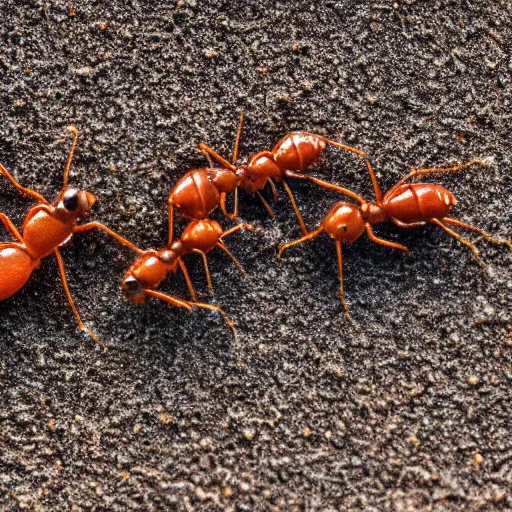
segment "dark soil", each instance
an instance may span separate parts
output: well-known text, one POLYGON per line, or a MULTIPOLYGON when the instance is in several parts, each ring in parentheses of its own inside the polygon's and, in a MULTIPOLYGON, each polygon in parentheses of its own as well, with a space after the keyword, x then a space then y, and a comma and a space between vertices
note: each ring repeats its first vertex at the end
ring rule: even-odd
MULTIPOLYGON (((216 294, 209 298, 200 258, 186 259, 202 300, 220 303, 237 325, 239 344, 217 314, 199 310, 188 313, 151 299, 142 307, 123 301, 119 281, 134 255, 100 232, 80 235, 63 252, 72 294, 86 323, 110 349, 106 352, 81 335, 60 284, 56 262, 48 257, 21 292, 0 304, 0 509, 47 511, 193 510, 198 511, 379 511, 512 510, 512 317, 512 252, 480 241, 485 271, 469 250, 435 226, 405 231, 390 225, 377 228, 378 235, 409 246, 407 255, 372 243, 364 236, 344 251, 346 293, 354 318, 366 332, 357 332, 347 319, 337 295, 338 285, 335 245, 325 236, 276 258, 278 244, 301 236, 288 199, 273 204, 277 217, 272 221, 260 203, 241 193, 241 217, 262 230, 234 234, 226 242, 249 273, 246 281, 220 250, 209 256, 216 294)), ((244 155, 270 147, 288 130, 316 132, 367 151, 387 189, 413 167, 438 166, 490 156, 495 164, 431 178, 452 190, 459 200, 453 215, 502 237, 512 238, 511 124, 512 8, 508 1, 280 1, 85 1, 3 0, 0 5, 0 162, 22 182, 53 200, 59 190, 71 140, 64 127, 75 124, 81 133, 70 182, 99 196, 93 216, 145 248, 158 248, 166 242, 168 192, 184 172, 206 164, 196 145, 203 140, 227 156, 232 150, 241 108, 247 115, 241 150, 244 155)), ((330 147, 313 173, 372 198, 373 190, 362 159, 330 147)), ((290 182, 309 227, 317 226, 337 197, 311 185, 290 182)), ((1 180, 0 208, 20 226, 31 204, 1 180)), ((162 289, 187 298, 185 282, 175 276, 162 289)), ((213 216, 226 227, 232 225, 218 212, 213 216)))

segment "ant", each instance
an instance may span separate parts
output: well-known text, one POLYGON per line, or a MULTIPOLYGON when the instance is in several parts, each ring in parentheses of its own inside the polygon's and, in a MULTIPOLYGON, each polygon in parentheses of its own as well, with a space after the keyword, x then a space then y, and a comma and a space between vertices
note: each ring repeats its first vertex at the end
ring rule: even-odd
POLYGON ((224 167, 215 169, 210 162, 210 168, 192 170, 183 176, 170 193, 169 202, 170 234, 172 235, 173 225, 173 211, 175 207, 183 215, 196 219, 206 218, 219 204, 225 216, 231 219, 238 219, 238 186, 244 189, 251 195, 257 194, 271 217, 275 216, 270 206, 260 193, 267 183, 271 185, 275 201, 279 198, 273 179, 282 182, 304 234, 308 232, 292 193, 284 178, 292 178, 311 181, 327 189, 332 189, 331 184, 302 173, 318 160, 328 144, 354 153, 366 159, 365 153, 353 148, 336 142, 319 135, 298 132, 285 135, 274 147, 271 151, 262 151, 255 154, 243 163, 238 162, 239 156, 239 147, 245 114, 242 110, 231 164, 203 142, 199 146, 208 157, 212 157, 224 167), (234 192, 234 212, 230 215, 226 209, 226 194, 230 192, 234 192))
POLYGON ((145 302, 146 296, 156 297, 174 306, 184 308, 190 311, 194 307, 218 311, 232 330, 236 341, 237 336, 234 324, 219 306, 199 302, 185 264, 182 259, 185 254, 196 253, 202 256, 205 268, 209 291, 213 293, 213 288, 206 255, 211 250, 216 247, 222 250, 234 263, 245 276, 245 273, 241 265, 224 244, 223 238, 243 228, 253 230, 253 226, 241 223, 230 229, 224 231, 218 222, 210 219, 192 220, 183 232, 181 238, 173 242, 171 230, 168 245, 160 250, 136 250, 141 255, 128 270, 122 280, 122 289, 126 298, 132 302, 141 304, 145 302), (174 273, 178 272, 178 267, 183 273, 192 301, 183 300, 171 295, 157 291, 156 289, 169 273, 174 273))
POLYGON ((85 332, 98 344, 103 345, 94 334, 83 323, 69 291, 62 257, 59 249, 70 244, 75 234, 95 229, 101 229, 122 244, 136 251, 137 249, 133 244, 99 222, 93 222, 77 225, 78 221, 88 218, 92 207, 98 199, 93 194, 68 186, 68 177, 79 134, 76 127, 68 125, 67 130, 73 134, 74 138, 65 169, 62 190, 51 205, 39 192, 21 186, 10 173, 0 163, 0 174, 6 177, 21 194, 36 200, 39 204, 31 208, 25 219, 21 235, 11 220, 4 213, 0 213, 0 219, 9 234, 15 238, 17 242, 0 242, 0 301, 11 297, 25 285, 34 270, 39 267, 41 259, 54 254, 56 258, 64 291, 81 330, 85 332))
POLYGON ((335 240, 338 260, 340 288, 340 297, 348 318, 354 323, 350 314, 348 304, 344 295, 342 271, 342 244, 355 242, 365 231, 372 242, 388 247, 404 251, 409 251, 406 246, 379 238, 373 233, 373 224, 389 221, 402 228, 424 226, 429 223, 436 225, 465 245, 470 248, 478 262, 482 264, 477 246, 449 228, 447 224, 474 231, 489 242, 507 245, 512 249, 512 242, 495 238, 482 230, 471 225, 449 217, 453 207, 457 202, 453 194, 441 185, 429 183, 407 183, 411 178, 433 173, 443 173, 457 171, 475 164, 488 165, 487 160, 475 159, 470 162, 446 168, 434 168, 413 170, 383 195, 371 164, 367 161, 376 199, 375 203, 367 201, 357 194, 347 189, 335 186, 337 191, 354 199, 359 202, 358 206, 345 202, 339 202, 332 206, 319 227, 299 239, 280 245, 278 255, 279 259, 285 249, 314 239, 324 231, 335 240))

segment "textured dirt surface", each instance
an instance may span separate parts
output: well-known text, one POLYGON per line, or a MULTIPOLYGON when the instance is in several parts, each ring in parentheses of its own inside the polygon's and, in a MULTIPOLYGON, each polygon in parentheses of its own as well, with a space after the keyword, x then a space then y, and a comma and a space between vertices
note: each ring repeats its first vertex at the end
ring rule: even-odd
MULTIPOLYGON (((134 256, 101 233, 82 234, 63 252, 72 293, 86 322, 110 349, 106 353, 80 335, 60 284, 55 260, 46 259, 22 292, 0 304, 0 510, 64 510, 329 511, 512 510, 511 371, 511 252, 479 242, 488 271, 479 266, 468 249, 435 227, 405 231, 388 225, 377 229, 380 236, 408 245, 408 255, 372 244, 364 237, 344 251, 346 290, 354 317, 367 332, 357 332, 347 320, 338 299, 335 245, 325 237, 276 258, 278 244, 301 235, 288 200, 275 203, 276 219, 271 221, 261 204, 241 194, 241 216, 263 230, 234 235, 226 242, 250 274, 245 281, 222 253, 210 253, 216 295, 209 298, 200 260, 186 260, 203 300, 218 301, 237 324, 240 340, 236 347, 227 326, 212 312, 177 310, 151 299, 142 307, 123 302, 118 283, 134 256)), ((205 163, 196 146, 202 139, 226 155, 231 153, 240 109, 248 113, 241 153, 269 148, 289 130, 315 131, 365 150, 371 156, 384 188, 392 185, 412 167, 445 165, 479 156, 494 158, 494 164, 436 178, 459 197, 455 217, 512 239, 511 125, 511 6, 507 1, 287 2, 242 1, 112 2, 3 0, 0 7, 0 160, 25 186, 32 186, 52 200, 59 190, 70 143, 65 127, 72 123, 82 131, 70 181, 100 197, 92 215, 147 249, 164 245, 167 227, 166 197, 183 172, 205 163)), ((331 148, 313 173, 372 198, 372 189, 362 161, 331 148)), ((337 196, 294 182, 293 189, 310 228, 319 223, 337 196)), ((0 189, 0 208, 20 226, 30 205, 3 180, 0 189)), ((186 285, 176 276, 162 288, 186 297, 186 285)))

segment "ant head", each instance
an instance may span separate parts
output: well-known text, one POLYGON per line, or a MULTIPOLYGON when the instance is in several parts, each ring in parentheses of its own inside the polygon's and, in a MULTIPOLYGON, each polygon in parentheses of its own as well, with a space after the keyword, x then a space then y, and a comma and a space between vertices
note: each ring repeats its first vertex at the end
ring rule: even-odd
POLYGON ((125 298, 132 302, 138 303, 140 304, 145 302, 145 292, 144 288, 138 279, 131 273, 127 273, 124 277, 122 281, 122 290, 125 298))
POLYGON ((63 221, 70 220, 75 221, 79 219, 83 219, 88 217, 91 209, 97 200, 96 196, 88 192, 79 190, 71 187, 66 187, 59 195, 53 205, 56 209, 58 215, 63 221))
POLYGON ((365 230, 365 222, 359 207, 349 203, 339 202, 333 206, 325 218, 323 224, 326 232, 334 239, 343 243, 351 243, 358 239, 365 230))

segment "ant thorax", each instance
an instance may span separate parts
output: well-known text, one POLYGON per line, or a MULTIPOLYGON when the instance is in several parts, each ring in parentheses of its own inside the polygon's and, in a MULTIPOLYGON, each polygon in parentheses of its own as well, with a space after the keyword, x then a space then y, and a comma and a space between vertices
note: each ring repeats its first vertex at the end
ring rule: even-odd
POLYGON ((172 244, 171 249, 165 248, 158 251, 158 257, 171 271, 176 269, 179 261, 184 251, 182 242, 176 242, 172 244))

